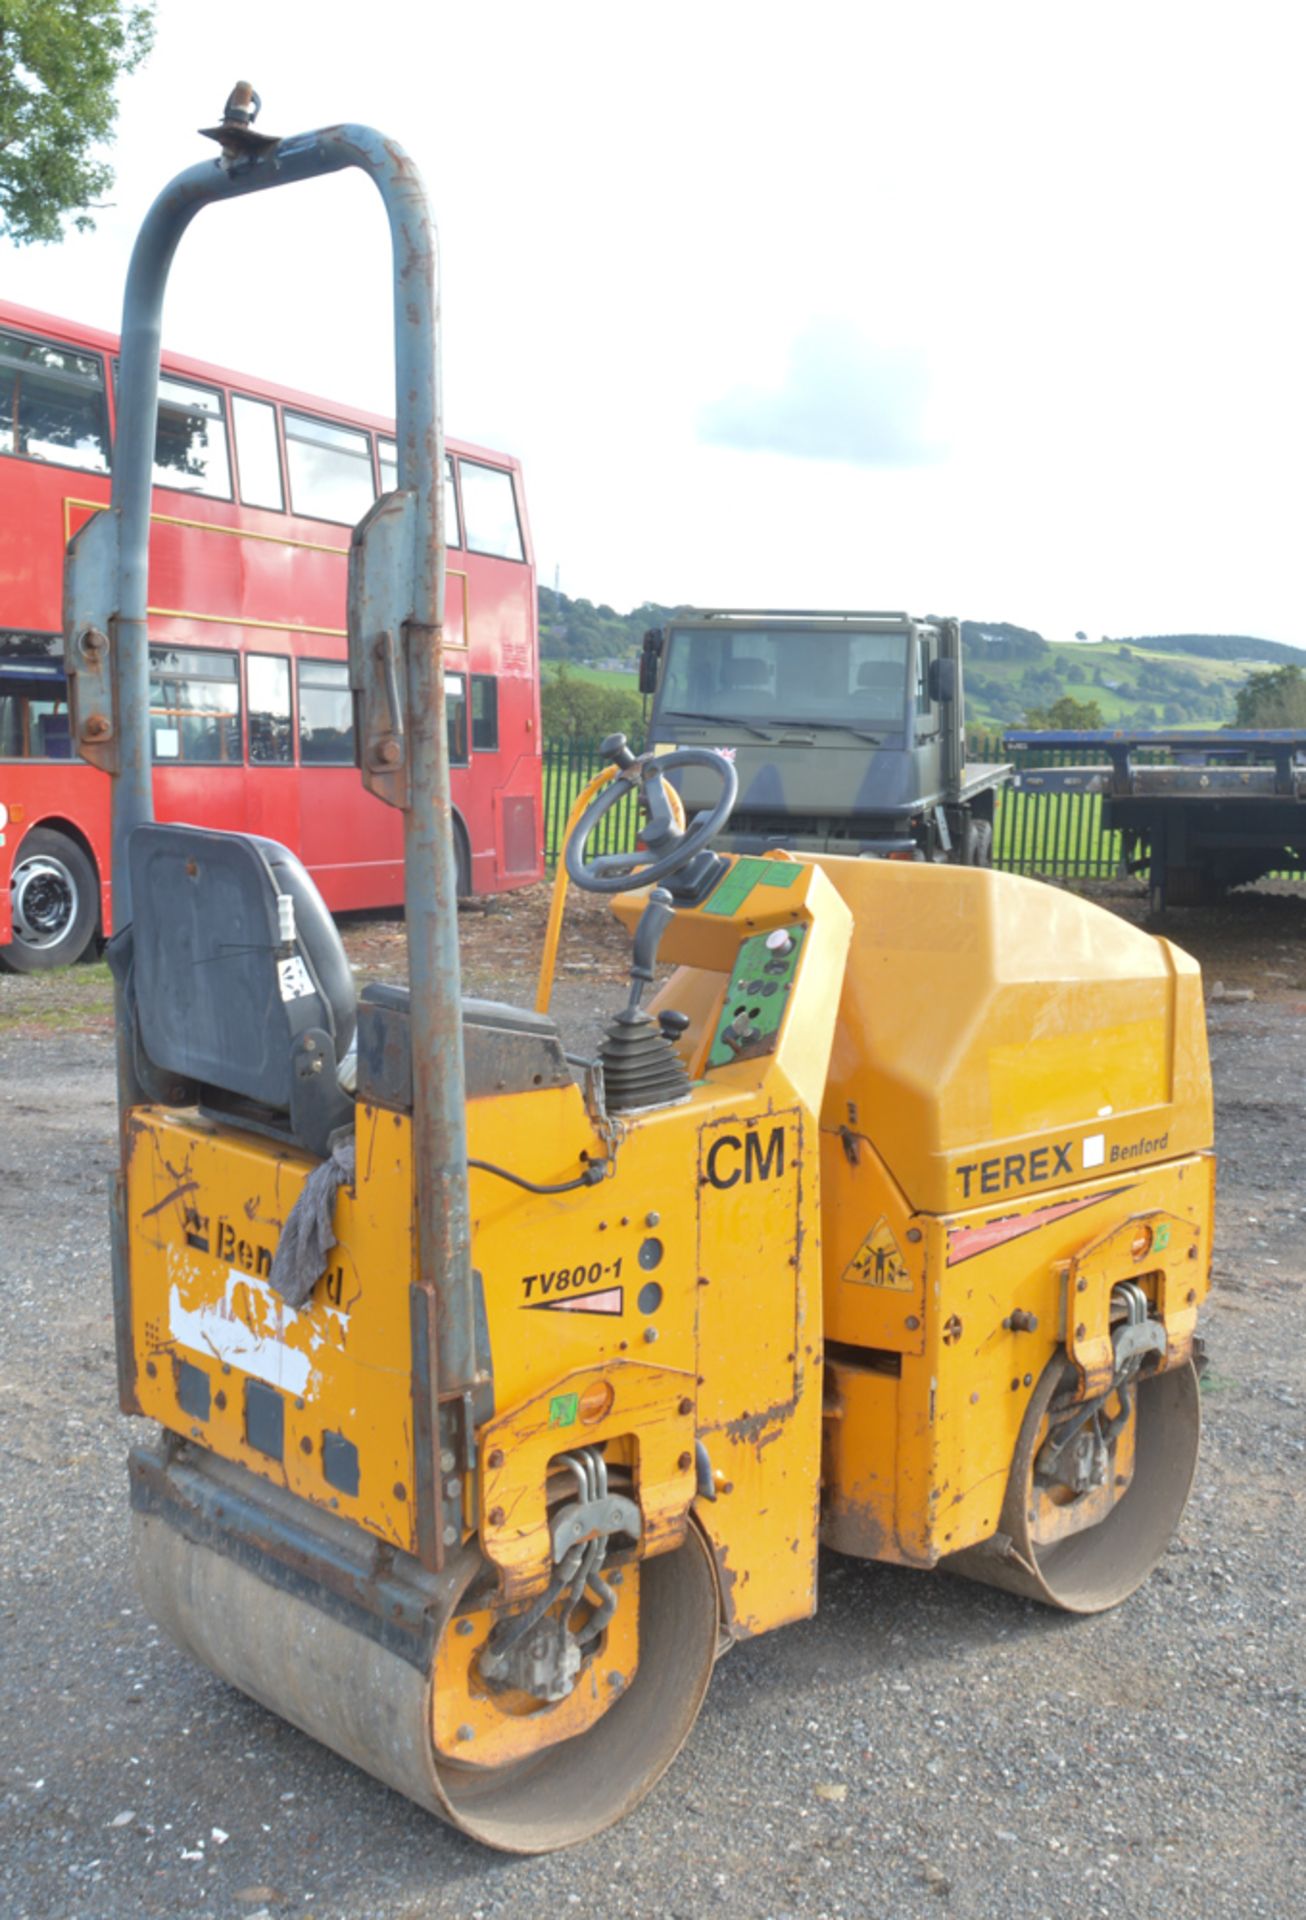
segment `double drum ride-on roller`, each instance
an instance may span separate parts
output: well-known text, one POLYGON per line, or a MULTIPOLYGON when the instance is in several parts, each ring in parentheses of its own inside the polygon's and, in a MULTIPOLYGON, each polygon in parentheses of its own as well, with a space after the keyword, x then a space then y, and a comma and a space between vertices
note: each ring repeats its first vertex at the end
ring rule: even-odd
POLYGON ((185 1648, 256 1699, 468 1833, 510 1851, 555 1849, 599 1831, 641 1800, 688 1736, 721 1648, 814 1612, 818 1548, 966 1574, 1076 1612, 1115 1605, 1148 1574, 1184 1510, 1197 1448, 1196 1315, 1209 1283, 1213 1192, 1210 1091, 1198 970, 1183 954, 1073 897, 986 870, 859 860, 721 857, 710 845, 733 800, 733 768, 696 750, 638 758, 614 740, 610 767, 575 807, 565 873, 612 902, 632 934, 631 984, 594 1060, 575 1070, 547 1013, 461 998, 443 705, 444 560, 432 230, 419 180, 401 149, 350 125, 279 141, 253 134, 245 89, 218 130, 222 157, 174 180, 146 220, 128 278, 113 505, 76 535, 68 568, 66 646, 80 749, 112 775, 121 1163, 112 1219, 120 1400, 162 1430, 129 1457, 136 1559, 147 1606, 185 1648), (350 560, 350 669, 364 786, 404 812, 410 987, 355 987, 333 926, 299 861, 273 842, 151 820, 145 587, 159 318, 168 265, 182 230, 206 203, 357 166, 379 189, 394 235, 399 483, 355 530, 350 560), (637 854, 592 855, 595 827, 635 789, 648 815, 637 854), (691 756, 718 774, 718 804, 686 826, 672 782, 691 756))

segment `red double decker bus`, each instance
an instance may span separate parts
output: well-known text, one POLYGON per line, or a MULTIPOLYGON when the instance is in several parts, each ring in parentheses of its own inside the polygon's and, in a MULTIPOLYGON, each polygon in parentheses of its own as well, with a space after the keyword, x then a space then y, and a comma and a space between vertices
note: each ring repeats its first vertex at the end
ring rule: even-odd
MULTIPOLYGON (((345 650, 346 557, 352 528, 378 495, 396 485, 396 452, 391 422, 165 353, 160 391, 151 551, 151 732, 158 815, 268 835, 298 852, 333 911, 394 905, 403 901, 401 817, 359 789, 345 650)), ((22 972, 68 963, 110 930, 109 779, 77 758, 70 733, 60 631, 63 551, 71 534, 109 499, 114 423, 116 338, 0 302, 0 959, 22 972)), ((518 462, 479 448, 449 441, 446 464, 448 557, 446 698, 460 893, 484 894, 538 880, 542 872, 540 735, 534 566, 518 462)))

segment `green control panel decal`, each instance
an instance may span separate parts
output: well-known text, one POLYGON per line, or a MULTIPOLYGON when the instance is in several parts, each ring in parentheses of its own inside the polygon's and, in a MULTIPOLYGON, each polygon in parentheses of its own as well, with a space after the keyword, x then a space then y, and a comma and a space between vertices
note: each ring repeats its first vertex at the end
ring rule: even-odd
POLYGON ((739 910, 755 886, 790 888, 802 870, 800 864, 789 860, 775 861, 752 857, 742 857, 737 859, 700 910, 705 913, 731 916, 739 910))
POLYGON ((749 937, 742 943, 732 972, 707 1065, 712 1068, 773 1053, 807 929, 793 926, 749 937))

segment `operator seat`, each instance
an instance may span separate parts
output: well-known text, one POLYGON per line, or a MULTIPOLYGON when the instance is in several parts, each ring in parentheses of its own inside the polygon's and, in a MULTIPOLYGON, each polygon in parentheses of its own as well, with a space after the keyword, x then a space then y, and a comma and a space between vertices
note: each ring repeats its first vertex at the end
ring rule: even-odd
MULTIPOLYGON (((408 990, 390 983, 367 986, 357 1005, 350 968, 337 929, 314 883, 294 854, 268 838, 174 824, 146 823, 134 830, 128 842, 134 924, 110 944, 110 959, 134 1006, 138 1073, 148 1096, 167 1105, 198 1105, 226 1121, 274 1136, 325 1158, 334 1132, 354 1124, 354 1101, 338 1084, 337 1065, 357 1039, 357 1098, 371 1105, 411 1112, 413 1093, 408 990), (292 902, 293 937, 287 939, 281 922, 292 902)), ((460 1006, 467 1097, 567 1086, 573 1082, 555 1022, 545 1015, 487 1000, 464 998, 460 1006)))
POLYGON ((351 971, 338 932, 314 883, 296 857, 277 842, 251 835, 151 821, 131 832, 128 855, 133 907, 130 970, 143 1081, 151 1092, 150 1067, 188 1083, 188 1098, 240 1123, 325 1156, 332 1131, 352 1122, 353 1103, 337 1082, 337 1064, 354 1039, 356 1007, 351 971))

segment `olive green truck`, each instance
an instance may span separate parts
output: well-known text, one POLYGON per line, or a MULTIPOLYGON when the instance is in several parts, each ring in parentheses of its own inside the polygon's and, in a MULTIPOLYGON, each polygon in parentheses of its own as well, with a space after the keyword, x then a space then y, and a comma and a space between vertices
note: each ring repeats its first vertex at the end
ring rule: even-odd
MULTIPOLYGON (((650 747, 708 746, 734 760, 739 796, 720 845, 734 852, 758 853, 771 849, 990 865, 996 792, 1012 773, 1009 764, 966 764, 960 628, 957 620, 918 619, 903 613, 690 610, 644 636, 639 689, 652 698, 648 738, 650 747)), ((686 768, 676 779, 691 815, 709 802, 707 775, 686 768)))

